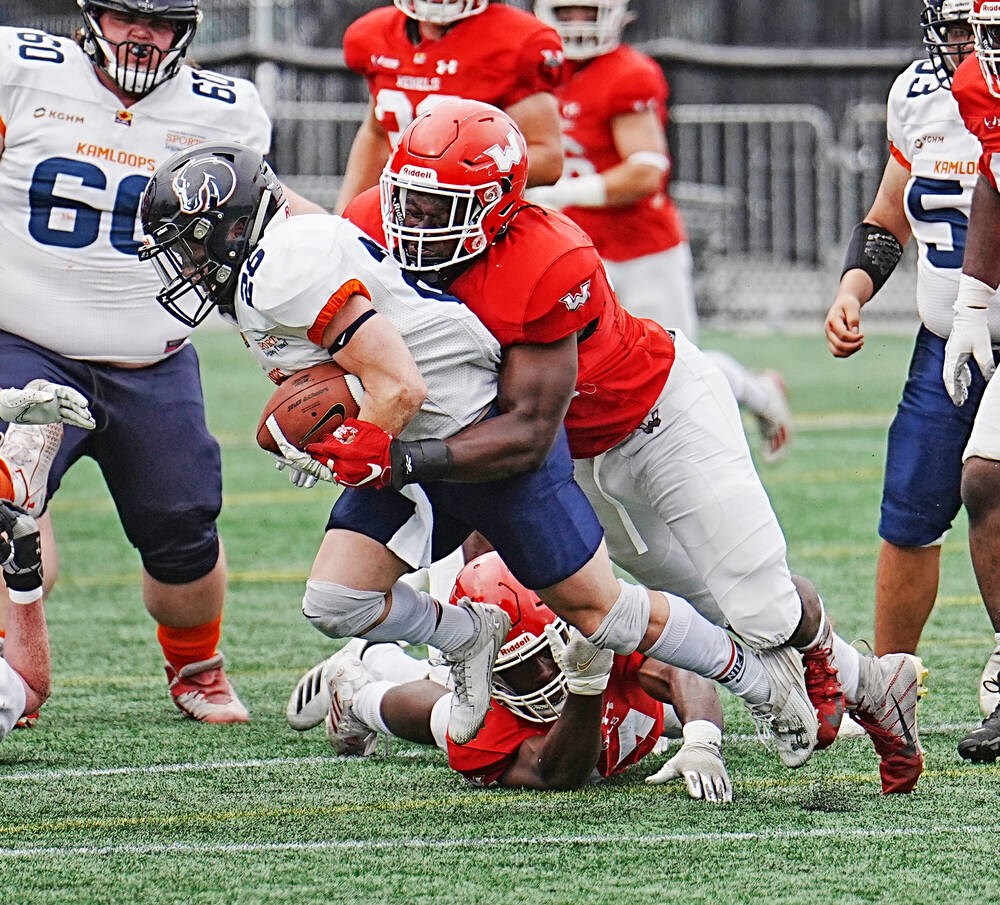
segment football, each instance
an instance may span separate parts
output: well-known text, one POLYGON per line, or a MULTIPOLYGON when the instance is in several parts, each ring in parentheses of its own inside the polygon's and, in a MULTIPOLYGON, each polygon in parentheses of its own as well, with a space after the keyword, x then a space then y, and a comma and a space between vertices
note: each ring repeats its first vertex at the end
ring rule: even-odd
POLYGON ((265 424, 267 418, 273 414, 282 431, 291 443, 300 449, 330 434, 347 419, 357 417, 363 390, 360 380, 354 375, 347 372, 331 360, 300 371, 287 378, 279 385, 266 404, 259 421, 256 438, 259 446, 266 451, 278 454, 278 449, 265 424))

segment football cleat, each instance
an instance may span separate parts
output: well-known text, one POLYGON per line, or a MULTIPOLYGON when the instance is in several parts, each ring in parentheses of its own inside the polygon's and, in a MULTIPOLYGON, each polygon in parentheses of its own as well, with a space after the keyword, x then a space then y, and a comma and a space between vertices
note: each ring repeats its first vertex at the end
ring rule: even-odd
POLYGON ((455 744, 466 744, 474 738, 482 725, 490 706, 492 673, 498 653, 511 627, 510 616, 497 606, 471 601, 466 598, 457 604, 470 611, 477 627, 476 634, 462 647, 443 657, 450 668, 454 690, 448 726, 448 735, 455 744))
POLYGON ((359 658, 368 642, 361 638, 352 638, 340 650, 309 669, 298 681, 288 701, 286 708, 286 720, 291 727, 297 731, 305 731, 318 725, 324 720, 330 705, 326 676, 331 665, 336 663, 341 655, 349 654, 359 658))
POLYGON ((984 668, 981 678, 979 697, 980 713, 985 717, 991 716, 1000 704, 1000 642, 991 654, 984 668))
MULTIPOLYGON (((983 720, 981 726, 963 738, 959 743, 957 747, 958 752, 962 758, 978 763, 994 763, 1000 756, 1000 702, 994 711, 983 720)), ((990 680, 986 680, 985 684, 990 686, 987 691, 997 695, 1000 690, 1000 676, 990 680)))
POLYGON ((37 516, 43 511, 47 497, 47 483, 50 469, 63 439, 63 426, 59 423, 41 425, 10 424, 0 439, 0 457, 7 468, 13 488, 13 502, 26 510, 29 514, 37 516))
POLYGON ((249 713, 237 696, 223 669, 224 658, 220 652, 209 659, 188 664, 177 670, 169 662, 165 665, 170 693, 174 704, 189 717, 205 723, 243 723, 249 721, 249 713))
POLYGON ((771 692, 768 702, 748 706, 756 724, 758 737, 768 746, 774 746, 782 763, 791 768, 796 768, 805 764, 816 746, 818 725, 816 711, 809 697, 805 682, 805 673, 801 656, 795 649, 786 645, 779 647, 762 649, 755 652, 769 680, 771 692))
POLYGON ((761 370, 757 375, 767 390, 767 402, 765 406, 754 413, 761 435, 762 444, 761 455, 764 462, 771 464, 777 463, 786 456, 792 435, 792 420, 785 383, 779 372, 772 370, 761 370))
POLYGON ((367 756, 373 753, 377 744, 378 734, 355 716, 352 707, 354 697, 361 688, 373 681, 373 677, 357 657, 347 651, 342 651, 327 660, 326 682, 329 707, 325 719, 328 740, 336 753, 345 756, 367 756))
POLYGON ((845 704, 844 695, 837 670, 832 661, 833 651, 832 628, 828 620, 824 620, 824 627, 822 637, 816 647, 802 653, 807 692, 810 700, 817 711, 818 723, 816 750, 821 750, 830 746, 836 739, 844 716, 845 704))
POLYGON ((880 657, 864 656, 860 657, 859 702, 850 710, 854 720, 862 726, 871 739, 880 758, 880 772, 883 794, 912 792, 922 772, 924 760, 918 734, 917 715, 918 702, 928 692, 923 682, 928 673, 918 656, 902 653, 888 653, 880 657))
POLYGON ((18 718, 14 725, 14 729, 28 729, 36 727, 39 717, 39 710, 32 711, 34 712, 24 714, 18 718))

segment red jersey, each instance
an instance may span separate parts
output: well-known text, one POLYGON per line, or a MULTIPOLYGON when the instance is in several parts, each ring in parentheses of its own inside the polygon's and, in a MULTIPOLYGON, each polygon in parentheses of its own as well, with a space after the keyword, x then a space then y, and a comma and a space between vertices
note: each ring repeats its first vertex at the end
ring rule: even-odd
MULTIPOLYGON (((604 712, 601 723, 602 745, 595 771, 603 779, 621 772, 649 754, 663 730, 663 705, 643 691, 637 679, 637 672, 645 658, 642 654, 634 653, 628 656, 616 655, 612 671, 604 697, 604 712)), ((514 761, 520 747, 527 739, 547 734, 552 724, 537 724, 524 719, 494 700, 481 729, 471 742, 460 746, 448 741, 449 765, 475 786, 495 785, 514 761)))
POLYGON ((561 40, 555 31, 530 14, 508 6, 492 4, 482 13, 458 21, 438 40, 420 40, 416 22, 392 6, 378 8, 357 19, 348 28, 342 41, 346 65, 366 78, 374 104, 374 113, 395 148, 400 135, 413 118, 444 99, 462 98, 483 101, 503 109, 533 94, 552 91, 560 81, 563 63, 561 40))
POLYGON ((1000 155, 994 161, 994 156, 1000 149, 1000 100, 991 95, 982 74, 977 57, 973 54, 965 59, 955 72, 952 83, 952 92, 958 104, 959 110, 966 127, 981 142, 981 155, 979 161, 979 171, 997 189, 1000 176, 1000 155))
MULTIPOLYGON (((612 51, 588 61, 570 61, 562 84, 556 92, 560 107, 565 155, 564 176, 580 176, 603 172, 623 162, 614 142, 611 120, 621 115, 653 110, 665 128, 668 85, 661 69, 653 60, 624 44, 612 51)), ((618 262, 663 251, 675 246, 686 238, 682 221, 666 190, 667 177, 665 173, 661 190, 629 205, 609 207, 569 207, 565 212, 589 234, 603 259, 618 262)))
MULTIPOLYGON (((506 233, 473 261, 448 288, 472 311, 503 346, 550 343, 579 332, 577 389, 564 421, 573 458, 591 458, 614 447, 642 424, 662 391, 675 355, 672 337, 656 322, 631 316, 619 303, 607 279, 601 260, 588 236, 568 218, 556 212, 528 204, 514 216, 506 233)), ((378 189, 370 189, 353 200, 343 215, 378 241, 384 243, 378 189)))

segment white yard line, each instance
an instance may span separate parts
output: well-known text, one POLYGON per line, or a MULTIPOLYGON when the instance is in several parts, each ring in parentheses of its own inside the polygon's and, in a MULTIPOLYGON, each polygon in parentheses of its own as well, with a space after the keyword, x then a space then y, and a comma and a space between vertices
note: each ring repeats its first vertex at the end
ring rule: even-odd
POLYGON ((917 827, 825 828, 732 832, 623 835, 619 833, 604 835, 509 837, 471 837, 435 839, 323 840, 310 842, 218 844, 214 843, 128 844, 108 846, 60 846, 0 848, 0 858, 75 857, 196 854, 209 855, 251 854, 269 852, 300 852, 398 850, 402 848, 418 850, 440 850, 460 848, 484 849, 502 845, 540 846, 612 845, 619 849, 623 845, 697 844, 748 841, 835 838, 896 838, 947 834, 981 838, 998 833, 1000 825, 950 826, 938 825, 917 827))

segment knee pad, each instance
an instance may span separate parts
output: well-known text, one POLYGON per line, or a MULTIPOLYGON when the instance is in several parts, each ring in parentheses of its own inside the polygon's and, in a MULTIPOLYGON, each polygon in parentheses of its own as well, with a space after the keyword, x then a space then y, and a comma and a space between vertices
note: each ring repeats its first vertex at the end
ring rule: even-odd
POLYGON ((386 597, 383 592, 357 590, 332 582, 309 579, 302 603, 302 613, 319 631, 332 638, 354 637, 362 635, 364 631, 381 617, 385 607, 386 597))
POLYGON ((591 643, 619 654, 631 654, 637 649, 649 625, 650 603, 647 590, 642 586, 634 585, 619 579, 621 593, 595 633, 588 638, 591 643))
POLYGON ((216 566, 220 553, 220 543, 218 535, 213 531, 210 535, 182 547, 178 546, 170 550, 159 550, 148 555, 141 551, 143 566, 147 573, 155 580, 167 585, 185 584, 195 581, 209 574, 216 566))

